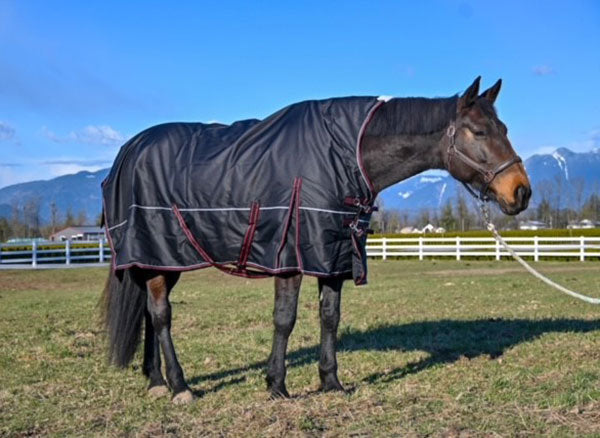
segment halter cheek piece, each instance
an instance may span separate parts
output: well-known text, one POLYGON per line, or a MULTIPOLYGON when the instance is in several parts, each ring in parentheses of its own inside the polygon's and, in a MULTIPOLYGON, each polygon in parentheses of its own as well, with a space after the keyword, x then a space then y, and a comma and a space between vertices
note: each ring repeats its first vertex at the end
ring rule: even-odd
POLYGON ((451 123, 448 128, 446 134, 449 139, 449 144, 447 149, 446 168, 450 172, 453 157, 456 157, 469 167, 478 172, 483 176, 484 183, 478 195, 467 183, 461 181, 469 193, 476 198, 484 202, 489 200, 487 193, 490 185, 496 176, 514 164, 522 162, 521 158, 516 154, 511 158, 492 169, 485 167, 478 163, 461 151, 456 148, 455 140, 456 138, 456 128, 454 123, 451 123))

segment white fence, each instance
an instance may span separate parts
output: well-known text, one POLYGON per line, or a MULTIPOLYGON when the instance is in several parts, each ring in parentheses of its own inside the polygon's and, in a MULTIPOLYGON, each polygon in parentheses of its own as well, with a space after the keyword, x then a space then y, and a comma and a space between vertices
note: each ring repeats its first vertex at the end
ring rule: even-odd
MULTIPOLYGON (((368 238, 366 250, 369 257, 385 259, 400 257, 413 257, 422 260, 428 257, 449 257, 458 260, 471 257, 484 257, 499 260, 510 255, 491 237, 454 237, 450 238, 436 237, 384 238, 368 238)), ((70 242, 50 242, 27 244, 0 244, 0 265, 20 265, 27 264, 33 267, 43 264, 57 264, 104 263, 110 261, 111 255, 108 245, 103 242, 70 242)), ((534 260, 557 258, 571 258, 583 261, 591 259, 600 259, 600 237, 536 237, 506 237, 506 241, 521 256, 530 257, 534 260)))
MULTIPOLYGON (((390 257, 417 257, 420 261, 427 257, 451 257, 457 260, 469 257, 487 257, 499 260, 503 257, 511 257, 493 237, 450 237, 387 238, 372 238, 367 241, 367 255, 385 260, 390 257)), ((548 258, 575 258, 581 261, 593 258, 600 258, 600 237, 508 237, 504 238, 511 247, 521 256, 532 257, 534 261, 539 261, 541 257, 548 258)))
POLYGON ((67 241, 63 242, 34 242, 31 244, 0 244, 0 265, 17 265, 30 264, 33 268, 41 264, 64 264, 68 265, 75 264, 96 262, 97 263, 104 263, 109 261, 111 257, 110 249, 106 243, 101 241, 80 241, 72 242, 67 241))

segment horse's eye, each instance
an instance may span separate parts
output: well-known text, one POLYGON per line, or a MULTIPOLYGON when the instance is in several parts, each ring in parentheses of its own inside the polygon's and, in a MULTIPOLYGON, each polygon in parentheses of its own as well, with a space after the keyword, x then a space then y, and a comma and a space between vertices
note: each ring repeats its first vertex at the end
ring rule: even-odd
POLYGON ((475 134, 475 136, 480 137, 485 137, 486 133, 485 131, 476 131, 475 134))

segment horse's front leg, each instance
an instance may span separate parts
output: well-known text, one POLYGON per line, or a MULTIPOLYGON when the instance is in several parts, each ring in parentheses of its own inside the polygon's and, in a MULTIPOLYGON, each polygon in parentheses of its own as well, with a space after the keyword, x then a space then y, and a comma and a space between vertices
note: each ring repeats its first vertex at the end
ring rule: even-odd
POLYGON ((288 340, 296 321, 298 297, 302 278, 302 274, 284 278, 280 277, 275 277, 275 302, 273 315, 274 327, 275 327, 271 354, 268 360, 267 374, 266 379, 267 383, 267 387, 270 392, 272 397, 290 397, 285 385, 286 368, 285 362, 288 340))
POLYGON ((340 317, 341 291, 344 279, 334 277, 332 278, 321 278, 318 283, 319 287, 321 332, 321 346, 319 364, 319 372, 321 383, 321 390, 325 391, 344 390, 337 377, 337 361, 336 357, 337 337, 337 333, 340 317))
POLYGON ((169 302, 168 297, 170 291, 178 277, 171 277, 159 274, 147 280, 148 300, 147 307, 151 317, 151 321, 162 349, 165 361, 167 382, 175 395, 173 399, 173 403, 186 403, 193 400, 193 394, 185 382, 183 371, 178 361, 170 332, 171 326, 171 306, 169 302))

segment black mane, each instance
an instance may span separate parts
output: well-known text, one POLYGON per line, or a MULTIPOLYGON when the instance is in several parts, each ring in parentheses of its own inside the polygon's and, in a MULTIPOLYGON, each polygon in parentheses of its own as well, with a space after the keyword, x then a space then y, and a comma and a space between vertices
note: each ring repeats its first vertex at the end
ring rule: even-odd
POLYGON ((400 135, 426 135, 442 130, 456 117, 457 95, 449 98, 422 98, 418 97, 400 98, 393 98, 379 109, 367 128, 366 135, 375 136, 400 135))

